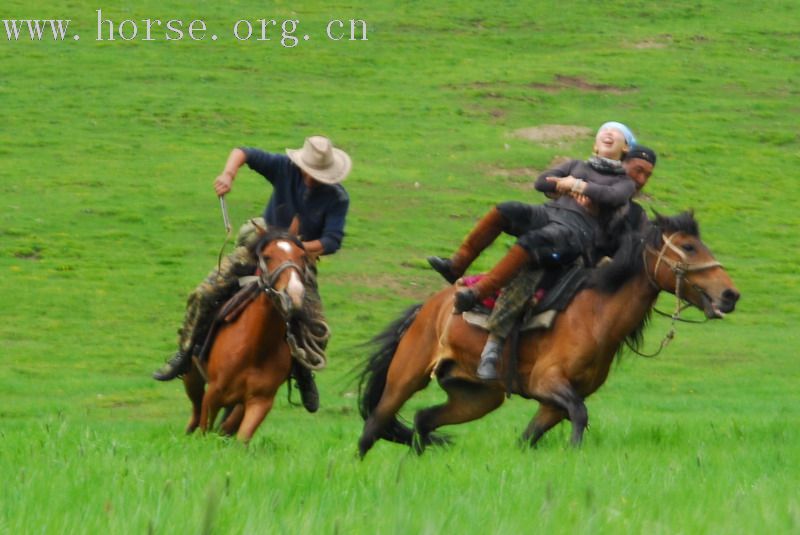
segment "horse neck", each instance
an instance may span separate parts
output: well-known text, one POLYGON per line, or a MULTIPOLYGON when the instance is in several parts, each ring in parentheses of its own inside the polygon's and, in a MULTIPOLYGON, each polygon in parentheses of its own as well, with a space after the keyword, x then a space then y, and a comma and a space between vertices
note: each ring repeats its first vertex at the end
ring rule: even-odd
POLYGON ((268 327, 274 323, 284 323, 282 318, 279 312, 271 300, 266 294, 265 292, 260 292, 260 294, 253 302, 251 306, 252 312, 250 313, 254 316, 253 320, 262 324, 264 328, 268 327))
POLYGON ((611 343, 616 347, 623 342, 626 337, 640 326, 654 305, 660 291, 653 286, 644 268, 640 273, 635 276, 611 296, 605 296, 606 305, 606 312, 600 315, 605 325, 602 330, 609 335, 611 343))

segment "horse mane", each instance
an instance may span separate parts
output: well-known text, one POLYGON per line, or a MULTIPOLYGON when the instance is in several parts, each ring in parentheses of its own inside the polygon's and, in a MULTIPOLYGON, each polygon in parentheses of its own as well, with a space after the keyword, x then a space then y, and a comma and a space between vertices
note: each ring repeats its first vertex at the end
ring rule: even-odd
POLYGON ((682 232, 699 238, 699 227, 691 211, 686 211, 675 216, 669 217, 655 212, 655 219, 649 221, 644 229, 628 231, 619 237, 620 244, 610 263, 594 270, 588 279, 587 287, 595 289, 603 293, 612 294, 617 292, 627 282, 640 273, 643 268, 643 249, 647 246, 658 248, 662 246, 661 234, 668 233, 682 232))
MULTIPOLYGON (((692 211, 686 211, 674 216, 668 217, 655 212, 655 219, 650 219, 644 229, 627 231, 619 238, 620 244, 610 263, 593 270, 585 286, 606 294, 613 294, 619 291, 625 283, 629 281, 642 272, 644 265, 643 251, 645 247, 660 248, 662 244, 662 234, 669 233, 682 232, 699 238, 699 227, 692 211)), ((630 333, 626 336, 625 341, 632 349, 639 350, 643 341, 643 330, 649 322, 651 315, 649 310, 640 324, 630 333)), ((619 355, 623 346, 621 345, 617 353, 619 355)))

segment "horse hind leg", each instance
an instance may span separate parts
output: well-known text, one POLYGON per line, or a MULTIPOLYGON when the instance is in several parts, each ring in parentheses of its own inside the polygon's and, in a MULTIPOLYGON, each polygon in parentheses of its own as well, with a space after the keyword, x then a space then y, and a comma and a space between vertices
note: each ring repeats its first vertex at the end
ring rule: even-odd
POLYGON ((413 438, 413 431, 398 420, 397 414, 402 406, 411 396, 415 392, 427 385, 427 381, 421 386, 398 389, 394 388, 388 388, 375 408, 367 418, 358 444, 360 457, 363 458, 379 438, 402 444, 411 445, 413 438))
POLYGON ((212 428, 217 418, 218 413, 221 408, 220 400, 220 392, 215 386, 210 384, 206 390, 202 403, 199 428, 204 432, 206 432, 212 428))
POLYGON ((366 419, 363 431, 359 441, 359 454, 362 459, 372 447, 380 438, 411 446, 413 438, 413 431, 397 419, 397 414, 405 402, 416 392, 426 387, 430 381, 424 366, 402 368, 395 363, 400 361, 394 360, 388 373, 384 390, 378 403, 366 419))
POLYGON ((499 407, 504 401, 504 391, 483 384, 460 380, 448 380, 442 384, 448 395, 448 400, 443 404, 418 411, 415 417, 415 428, 418 434, 418 439, 414 443, 414 450, 421 455, 427 445, 440 443, 444 442, 441 437, 437 437, 431 433, 441 426, 463 423, 480 418, 499 407))
POLYGON ((550 405, 541 404, 537 412, 528 425, 521 438, 522 444, 534 447, 541 437, 548 431, 567 417, 567 413, 563 410, 557 407, 550 405))

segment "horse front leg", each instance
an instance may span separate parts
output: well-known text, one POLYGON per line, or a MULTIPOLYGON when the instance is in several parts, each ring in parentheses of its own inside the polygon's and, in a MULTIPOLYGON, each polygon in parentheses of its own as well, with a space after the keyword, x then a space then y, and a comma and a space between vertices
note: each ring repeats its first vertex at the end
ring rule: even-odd
POLYGON ((274 394, 269 397, 254 397, 247 401, 244 407, 244 415, 241 424, 237 433, 237 439, 246 444, 250 441, 254 433, 271 409, 274 401, 274 394))
POLYGON ((571 445, 578 446, 581 444, 584 432, 588 425, 588 412, 583 400, 571 386, 567 384, 562 386, 555 394, 554 398, 567 412, 572 425, 573 430, 571 438, 571 445))
POLYGON ((588 412, 583 399, 559 370, 546 376, 538 378, 531 389, 534 397, 544 405, 551 405, 565 412, 572 424, 573 430, 571 440, 573 447, 581 444, 584 432, 588 424, 588 412))
POLYGON ((540 404, 538 411, 529 423, 521 438, 522 444, 534 447, 541 437, 548 431, 563 420, 568 415, 561 409, 550 405, 540 404))

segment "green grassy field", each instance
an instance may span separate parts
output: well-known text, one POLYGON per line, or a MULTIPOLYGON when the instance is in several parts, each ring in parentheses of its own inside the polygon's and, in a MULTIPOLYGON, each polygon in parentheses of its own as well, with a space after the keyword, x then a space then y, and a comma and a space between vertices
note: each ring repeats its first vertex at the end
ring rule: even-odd
MULTIPOLYGON (((9 42, 0 26, 0 413, 0 533, 437 533, 754 533, 797 533, 800 529, 800 365, 797 361, 798 277, 796 172, 799 160, 800 9, 795 2, 688 2, 428 3, 233 2, 201 7, 171 0, 118 7, 75 1, 60 6, 12 0, 0 8, 3 19, 68 18, 81 39, 9 42), (568 425, 558 427, 532 452, 515 443, 536 405, 517 398, 481 421, 450 429, 455 445, 416 456, 397 444, 379 443, 362 463, 355 457, 360 427, 352 371, 367 355, 362 345, 404 309, 442 286, 423 258, 452 250, 478 216, 500 199, 541 200, 530 183, 556 157, 589 155, 591 135, 536 143, 512 134, 520 128, 557 124, 594 129, 606 120, 622 120, 661 155, 645 204, 667 214, 694 207, 706 240, 744 295, 736 312, 721 322, 679 326, 677 338, 657 360, 626 355, 588 405, 591 425, 581 449, 568 448, 568 425), (285 391, 249 447, 211 435, 186 437, 181 433, 190 409, 179 383, 158 384, 148 376, 172 350, 186 295, 214 264, 224 233, 212 184, 232 146, 252 145, 279 152, 316 133, 328 134, 354 157, 350 212, 344 249, 320 264, 322 292, 334 334, 328 369, 318 375, 323 408, 313 416, 286 401, 285 391), (219 40, 96 41, 98 7, 108 19, 203 19, 219 40), (235 20, 300 19, 298 46, 284 49, 279 40, 238 42, 230 32, 235 20), (367 20, 368 41, 331 41, 323 35, 328 20, 367 20)), ((243 169, 228 200, 236 223, 259 213, 271 190, 256 174, 243 169)), ((435 385, 411 401, 404 415, 444 397, 435 385)), ((645 349, 654 348, 669 325, 656 318, 647 331, 645 349)), ((475 267, 487 268, 511 241, 501 240, 475 267)))

